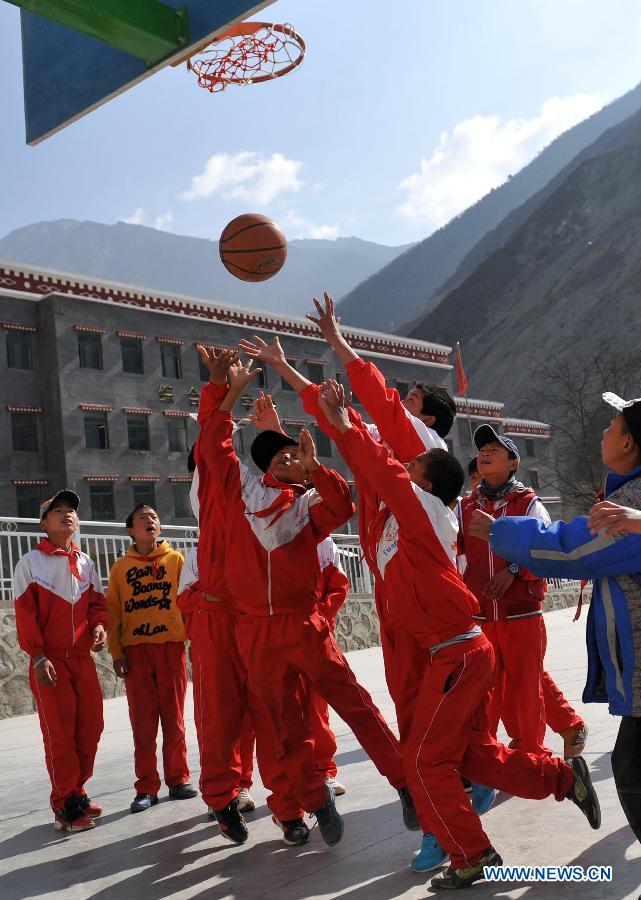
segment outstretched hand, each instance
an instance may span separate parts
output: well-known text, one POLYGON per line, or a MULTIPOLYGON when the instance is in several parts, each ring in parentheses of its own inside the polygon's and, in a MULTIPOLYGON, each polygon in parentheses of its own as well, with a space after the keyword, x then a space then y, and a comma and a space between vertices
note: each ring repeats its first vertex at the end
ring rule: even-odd
POLYGON ((340 323, 340 318, 335 315, 333 298, 326 292, 324 294, 325 306, 324 310, 317 298, 313 298, 313 302, 319 317, 317 318, 310 314, 306 314, 306 318, 318 326, 323 336, 328 343, 333 346, 336 342, 341 340, 340 323))
POLYGON ((239 361, 239 357, 235 351, 228 349, 222 349, 219 355, 217 355, 214 347, 197 344, 197 350, 203 362, 210 374, 210 382, 214 384, 225 384, 227 379, 227 375, 231 365, 239 361))
POLYGON ((248 417, 256 429, 260 431, 270 430, 279 432, 282 430, 280 420, 271 396, 261 391, 260 395, 254 402, 254 414, 248 417))
POLYGON ((329 423, 340 432, 343 433, 351 427, 345 403, 344 387, 334 380, 330 379, 320 385, 318 400, 321 409, 329 423))
POLYGON ((316 455, 316 448, 311 434, 306 428, 302 428, 299 434, 299 442, 297 456, 299 462, 308 473, 312 472, 320 466, 319 462, 316 455))
POLYGON ((260 368, 252 369, 254 359, 250 359, 247 364, 243 365, 239 360, 229 366, 228 377, 230 388, 230 392, 240 394, 262 370, 260 368))
POLYGON ((286 359, 280 344, 278 337, 274 337, 271 345, 267 344, 262 338, 254 335, 254 340, 240 339, 239 346, 250 359, 256 359, 272 366, 276 366, 280 363, 285 363, 286 359))

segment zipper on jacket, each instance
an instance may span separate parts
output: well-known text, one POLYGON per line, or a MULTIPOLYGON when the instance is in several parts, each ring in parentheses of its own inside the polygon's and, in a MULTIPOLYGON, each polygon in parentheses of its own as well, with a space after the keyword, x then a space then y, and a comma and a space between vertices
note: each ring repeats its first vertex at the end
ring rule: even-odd
POLYGON ((271 570, 271 550, 268 550, 268 573, 267 571, 268 578, 268 594, 269 616, 273 615, 272 600, 272 593, 271 570))

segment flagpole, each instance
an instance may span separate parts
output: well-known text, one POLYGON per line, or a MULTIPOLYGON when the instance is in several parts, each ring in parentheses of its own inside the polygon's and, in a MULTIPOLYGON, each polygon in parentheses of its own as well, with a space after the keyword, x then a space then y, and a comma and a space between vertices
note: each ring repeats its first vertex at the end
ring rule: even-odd
POLYGON ((457 377, 460 381, 459 385, 465 401, 466 411, 466 416, 468 425, 468 429, 471 447, 474 448, 473 435, 471 423, 468 398, 467 397, 467 379, 464 373, 460 348, 460 343, 457 341, 456 345, 457 349, 457 362, 458 366, 457 377))

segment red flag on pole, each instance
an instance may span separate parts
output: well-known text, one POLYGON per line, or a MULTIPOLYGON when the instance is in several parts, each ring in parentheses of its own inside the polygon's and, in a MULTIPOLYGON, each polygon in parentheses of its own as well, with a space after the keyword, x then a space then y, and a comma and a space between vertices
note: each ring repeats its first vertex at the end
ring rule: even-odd
POLYGON ((456 370, 458 390, 461 395, 466 396, 466 394, 468 383, 468 379, 464 371, 462 361, 459 343, 457 341, 456 366, 456 370))

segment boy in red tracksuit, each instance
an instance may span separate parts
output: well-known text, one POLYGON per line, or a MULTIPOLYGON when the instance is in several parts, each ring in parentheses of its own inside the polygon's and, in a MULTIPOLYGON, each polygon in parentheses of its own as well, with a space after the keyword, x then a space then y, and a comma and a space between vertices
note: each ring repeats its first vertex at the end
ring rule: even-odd
POLYGON ((495 736, 501 718, 518 748, 535 753, 550 753, 544 745, 546 718, 563 733, 567 757, 581 751, 585 742, 585 728, 549 676, 544 694, 543 661, 547 644, 541 604, 546 590, 546 582, 507 560, 502 560, 492 553, 486 542, 469 535, 470 520, 475 509, 480 509, 496 518, 504 516, 531 516, 549 524, 549 516, 535 492, 519 483, 514 476, 520 461, 517 447, 510 439, 498 434, 490 425, 482 425, 475 431, 474 440, 478 452, 477 465, 483 481, 471 494, 462 499, 460 506, 459 550, 466 558, 464 581, 477 598, 481 608, 476 618, 494 649, 496 664, 496 684, 490 709, 491 730, 495 736))
POLYGON ((569 763, 546 756, 539 757, 503 747, 489 734, 487 708, 494 675, 492 647, 472 618, 479 610, 475 597, 463 584, 433 524, 439 522, 434 506, 453 502, 464 478, 460 465, 458 485, 450 484, 450 495, 440 500, 431 493, 437 469, 454 458, 436 457, 437 450, 425 452, 405 468, 365 430, 353 426, 336 383, 328 382, 320 390, 320 406, 329 424, 336 430, 338 447, 353 472, 378 487, 396 536, 383 534, 377 546, 378 576, 383 568, 387 594, 391 599, 395 629, 406 628, 414 634, 424 651, 423 678, 415 704, 410 734, 404 745, 406 770, 423 829, 432 831, 451 858, 451 867, 431 880, 432 888, 450 890, 465 887, 484 876, 484 866, 502 864, 466 797, 460 776, 533 799, 554 795, 557 800, 570 799, 583 811, 594 829, 600 826, 600 810, 585 762, 578 756, 569 763))
MULTIPOLYGON (((188 553, 182 569, 177 603, 184 616, 186 633, 191 643, 191 656, 193 673, 192 682, 194 702, 194 717, 199 748, 201 768, 200 789, 203 796, 208 793, 207 785, 211 777, 209 747, 220 742, 219 723, 208 712, 208 698, 214 686, 207 681, 207 674, 202 658, 219 651, 207 641, 207 629, 203 628, 202 618, 206 618, 208 602, 200 589, 196 547, 188 553)), ((234 758, 232 764, 238 774, 239 791, 236 797, 239 813, 254 811, 255 804, 249 792, 252 785, 254 748, 255 744, 253 728, 249 714, 245 713, 238 745, 229 749, 234 758)), ((208 806, 209 816, 215 817, 214 806, 208 806)))
MULTIPOLYGON (((352 516, 353 506, 347 483, 337 473, 328 471, 318 463, 310 434, 303 429, 298 443, 277 432, 261 432, 252 445, 252 459, 265 474, 261 479, 242 466, 232 447, 230 409, 254 375, 250 366, 226 364, 231 386, 209 426, 211 445, 217 450, 212 468, 218 476, 229 528, 235 539, 226 543, 226 580, 240 614, 236 632, 239 648, 246 661, 250 687, 268 710, 284 768, 304 808, 316 815, 322 837, 330 846, 341 839, 344 825, 334 805, 334 793, 314 768, 312 738, 300 703, 295 702, 299 678, 302 673, 354 731, 357 738, 382 773, 399 791, 407 827, 416 827, 415 812, 406 784, 398 743, 365 690, 356 681, 344 657, 316 609, 321 579, 316 545, 352 516), (302 483, 311 480, 311 491, 302 483), (289 448, 297 446, 295 457, 289 448)), ((225 371, 212 351, 199 347, 202 359, 210 370, 212 383, 204 388, 203 395, 225 381, 225 371)))
POLYGON ((88 799, 84 786, 91 776, 103 723, 103 705, 102 694, 91 652, 101 650, 105 643, 107 618, 104 595, 93 561, 71 541, 78 526, 79 497, 72 491, 62 490, 40 507, 41 529, 47 534, 36 547, 21 558, 14 572, 14 591, 17 635, 20 648, 30 656, 29 681, 35 699, 43 737, 46 763, 52 786, 50 798, 56 830, 83 831, 94 827, 94 818, 101 814, 102 808, 88 799))

